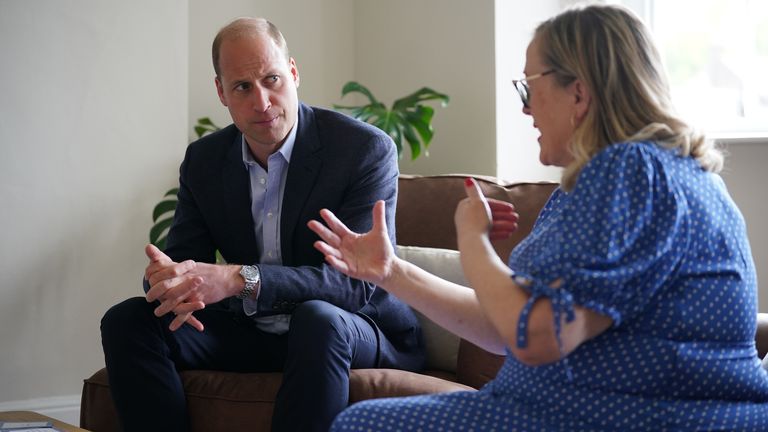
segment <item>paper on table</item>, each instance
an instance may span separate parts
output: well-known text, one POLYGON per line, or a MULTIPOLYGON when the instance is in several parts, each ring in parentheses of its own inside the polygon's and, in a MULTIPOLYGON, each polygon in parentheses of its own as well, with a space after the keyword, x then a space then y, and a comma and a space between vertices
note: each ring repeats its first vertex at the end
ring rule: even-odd
POLYGON ((0 432, 60 432, 58 429, 54 428, 52 423, 47 421, 30 421, 26 422, 22 421, 0 421, 0 432))
POLYGON ((25 427, 16 427, 12 428, 0 427, 0 432, 61 432, 61 430, 56 428, 52 426, 34 427, 25 427))
POLYGON ((14 427, 12 428, 0 427, 0 432, 61 432, 60 430, 50 426, 47 427, 14 427))

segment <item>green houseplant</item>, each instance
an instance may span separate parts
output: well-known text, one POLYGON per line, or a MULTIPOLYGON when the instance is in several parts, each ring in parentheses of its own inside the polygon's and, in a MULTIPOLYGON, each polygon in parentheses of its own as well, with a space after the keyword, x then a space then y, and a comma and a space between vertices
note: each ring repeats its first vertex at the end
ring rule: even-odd
POLYGON ((388 108, 374 96, 368 88, 354 81, 350 81, 345 84, 342 90, 342 98, 351 93, 360 93, 368 99, 367 105, 351 106, 334 105, 334 108, 348 111, 351 116, 374 125, 388 134, 396 144, 399 156, 402 156, 404 140, 410 148, 412 161, 417 159, 423 152, 427 155, 427 150, 434 134, 432 119, 435 109, 423 102, 432 101, 440 101, 442 106, 446 106, 450 100, 449 96, 435 91, 429 87, 424 87, 393 102, 392 108, 388 108))

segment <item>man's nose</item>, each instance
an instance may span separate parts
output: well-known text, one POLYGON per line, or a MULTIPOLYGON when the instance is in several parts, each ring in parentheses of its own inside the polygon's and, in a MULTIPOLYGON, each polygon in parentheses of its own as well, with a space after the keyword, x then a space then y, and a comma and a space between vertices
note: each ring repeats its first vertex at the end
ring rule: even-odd
POLYGON ((268 91, 262 88, 256 87, 252 93, 252 97, 253 109, 259 112, 265 112, 271 107, 270 96, 268 91))

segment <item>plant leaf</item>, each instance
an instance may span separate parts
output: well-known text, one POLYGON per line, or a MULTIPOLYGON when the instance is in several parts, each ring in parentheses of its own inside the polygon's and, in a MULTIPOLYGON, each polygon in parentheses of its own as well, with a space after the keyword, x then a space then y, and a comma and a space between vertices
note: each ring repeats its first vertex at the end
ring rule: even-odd
POLYGON ((350 93, 360 93, 367 97, 370 103, 364 105, 352 106, 334 105, 335 109, 348 110, 350 116, 369 123, 377 127, 389 135, 396 145, 399 157, 402 157, 403 145, 403 139, 407 142, 411 152, 412 159, 418 158, 428 147, 434 135, 434 130, 431 124, 435 110, 431 107, 420 103, 428 101, 440 101, 443 106, 447 105, 450 99, 447 95, 438 92, 428 87, 424 87, 406 96, 396 100, 390 109, 376 99, 368 88, 354 81, 350 81, 345 84, 342 90, 342 97, 350 93))
POLYGON ((179 188, 172 188, 165 193, 164 196, 171 196, 175 197, 178 193, 179 192, 179 188))
POLYGON ((151 243, 157 245, 156 243, 165 230, 169 228, 174 218, 167 218, 162 220, 161 220, 153 225, 150 231, 149 238, 151 243))
POLYGON ((396 127, 389 132, 388 133, 393 140, 395 144, 397 149, 398 157, 401 157, 403 149, 402 146, 402 133, 400 129, 396 127))
POLYGON ((403 122, 401 127, 403 136, 408 143, 411 150, 412 160, 416 159, 420 156, 421 152, 421 143, 412 126, 407 122, 403 122))
POLYGON ((449 96, 435 91, 428 87, 424 87, 406 96, 395 101, 393 105, 393 110, 404 109, 415 106, 421 102, 432 100, 441 100, 442 105, 446 106, 450 100, 449 96))
POLYGON ((408 123, 415 128, 424 144, 427 148, 434 134, 433 128, 431 125, 431 121, 434 111, 434 109, 428 106, 419 105, 417 108, 416 112, 407 112, 405 116, 408 123))
POLYGON ((367 97, 371 104, 378 104, 380 103, 366 87, 354 81, 349 81, 343 86, 342 91, 342 98, 350 93, 361 93, 367 97))
POLYGON ((167 237, 168 236, 164 235, 155 242, 153 244, 161 250, 165 250, 166 245, 167 241, 167 237))
POLYGON ((194 127, 195 132, 198 138, 200 138, 207 133, 210 133, 221 129, 220 127, 211 121, 209 117, 203 117, 197 119, 197 123, 194 127))
MULTIPOLYGON (((384 114, 381 119, 382 123, 382 130, 383 130, 391 135, 394 131, 398 131, 397 117, 395 113, 389 111, 384 114)), ((398 136, 401 136, 401 133, 398 133, 398 136)))
POLYGON ((157 222, 158 219, 163 215, 171 211, 171 217, 173 217, 173 211, 174 213, 178 202, 175 200, 165 200, 160 202, 154 207, 153 212, 152 218, 153 222, 157 222))

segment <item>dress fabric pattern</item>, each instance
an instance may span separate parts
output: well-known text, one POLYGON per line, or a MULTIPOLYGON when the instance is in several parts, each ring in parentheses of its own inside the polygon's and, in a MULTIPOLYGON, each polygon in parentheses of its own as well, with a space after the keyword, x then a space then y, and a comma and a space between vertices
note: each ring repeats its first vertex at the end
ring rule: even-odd
MULTIPOLYGON (((539 216, 531 234, 516 247, 509 259, 510 269, 530 282, 527 288, 534 297, 552 297, 551 282, 563 280, 552 306, 566 313, 578 304, 613 318, 613 326, 554 364, 532 367, 519 363, 510 352, 496 378, 478 391, 375 400, 357 403, 337 417, 333 431, 445 430, 510 431, 768 431, 768 373, 762 368, 755 349, 756 277, 743 219, 719 176, 703 171, 696 161, 649 141, 610 145, 585 165, 572 192, 555 191, 539 216)), ((526 318, 522 312, 519 326, 524 332, 526 318)), ((525 334, 520 335, 518 345, 525 345, 525 334)))

